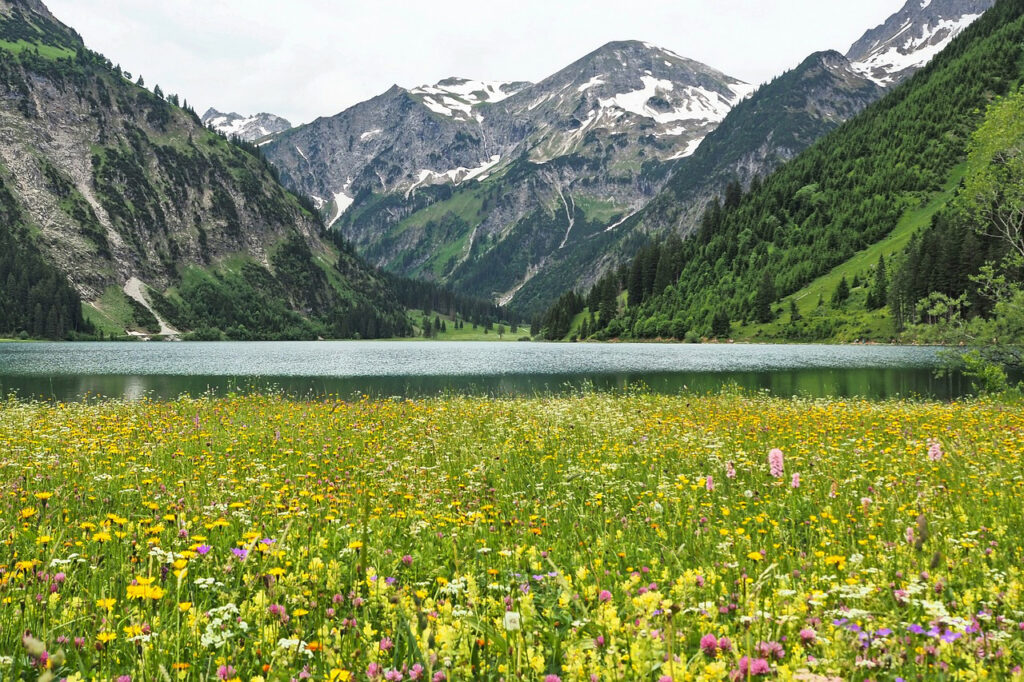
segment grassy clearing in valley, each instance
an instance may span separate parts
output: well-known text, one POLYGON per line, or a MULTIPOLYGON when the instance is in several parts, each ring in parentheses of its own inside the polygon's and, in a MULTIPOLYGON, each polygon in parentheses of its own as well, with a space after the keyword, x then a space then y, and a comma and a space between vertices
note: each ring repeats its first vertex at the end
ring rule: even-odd
POLYGON ((1013 679, 1024 662, 1024 469, 1024 412, 1015 404, 779 400, 735 395, 666 397, 638 393, 535 399, 448 398, 419 401, 293 402, 269 396, 56 405, 9 402, 0 405, 0 674, 1 678, 224 680, 573 680, 876 679, 1013 679))

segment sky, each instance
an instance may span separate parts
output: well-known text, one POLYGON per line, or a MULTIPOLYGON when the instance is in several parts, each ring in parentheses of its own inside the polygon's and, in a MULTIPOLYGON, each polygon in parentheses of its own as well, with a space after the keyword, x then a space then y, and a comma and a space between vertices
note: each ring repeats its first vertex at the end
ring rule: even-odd
POLYGON ((135 75, 142 74, 148 87, 159 84, 166 93, 178 93, 201 114, 209 107, 246 114, 266 111, 287 117, 294 125, 336 113, 387 90, 393 83, 410 88, 455 76, 497 81, 538 81, 612 40, 643 40, 704 63, 744 81, 759 84, 795 66, 812 52, 833 48, 843 52, 864 33, 903 7, 901 0, 559 0, 223 0, 44 0, 54 15, 80 32, 87 45, 135 75))

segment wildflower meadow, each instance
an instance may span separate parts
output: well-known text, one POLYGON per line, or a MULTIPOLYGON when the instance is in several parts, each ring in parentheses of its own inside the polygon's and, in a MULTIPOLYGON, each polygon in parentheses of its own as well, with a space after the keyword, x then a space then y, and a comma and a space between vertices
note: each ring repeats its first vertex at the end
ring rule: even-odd
POLYGON ((537 680, 937 680, 1020 679, 1024 653, 1024 410, 984 400, 955 403, 784 400, 740 395, 666 397, 637 393, 515 399, 340 400, 298 401, 268 396, 63 404, 5 402, 0 410, 0 680, 257 680, 537 680))

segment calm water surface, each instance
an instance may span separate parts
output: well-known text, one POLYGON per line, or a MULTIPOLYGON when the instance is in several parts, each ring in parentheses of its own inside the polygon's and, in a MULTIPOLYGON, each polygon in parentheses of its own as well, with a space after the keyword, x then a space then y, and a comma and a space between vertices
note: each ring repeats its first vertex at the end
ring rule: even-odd
POLYGON ((326 394, 417 397, 447 392, 498 395, 515 395, 573 391, 586 387, 601 390, 621 390, 641 383, 656 392, 715 391, 727 383, 789 397, 794 395, 879 398, 917 396, 945 399, 962 396, 969 388, 960 377, 936 379, 933 371, 939 365, 938 349, 917 347, 796 345, 786 346, 730 345, 577 344, 364 341, 360 342, 169 343, 52 343, 0 344, 0 393, 71 401, 94 396, 171 398, 182 394, 223 393, 256 389, 280 390, 298 396, 326 394))

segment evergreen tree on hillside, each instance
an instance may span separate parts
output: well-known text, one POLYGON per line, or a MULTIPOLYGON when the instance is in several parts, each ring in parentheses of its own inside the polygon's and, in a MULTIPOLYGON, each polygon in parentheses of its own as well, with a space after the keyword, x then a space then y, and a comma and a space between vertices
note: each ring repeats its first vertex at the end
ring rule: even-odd
POLYGON ((849 284, 845 276, 843 276, 836 288, 831 299, 831 303, 834 308, 839 308, 850 298, 850 289, 849 284))
POLYGON ((754 312, 755 320, 760 323, 766 323, 770 322, 775 318, 771 307, 776 298, 775 291, 774 279, 770 272, 766 270, 763 275, 758 286, 754 303, 754 312))
POLYGON ((612 278, 605 278, 603 289, 601 293, 599 312, 599 322, 602 327, 607 327, 618 312, 618 289, 616 285, 616 281, 612 278))
POLYGON ((885 306, 888 299, 888 278, 884 256, 880 254, 878 263, 875 270, 875 276, 874 283, 868 295, 867 302, 867 308, 873 310, 885 306))
POLYGON ((731 336, 731 322, 729 316, 724 310, 719 310, 712 319, 711 332, 712 337, 719 339, 726 339, 731 336))

